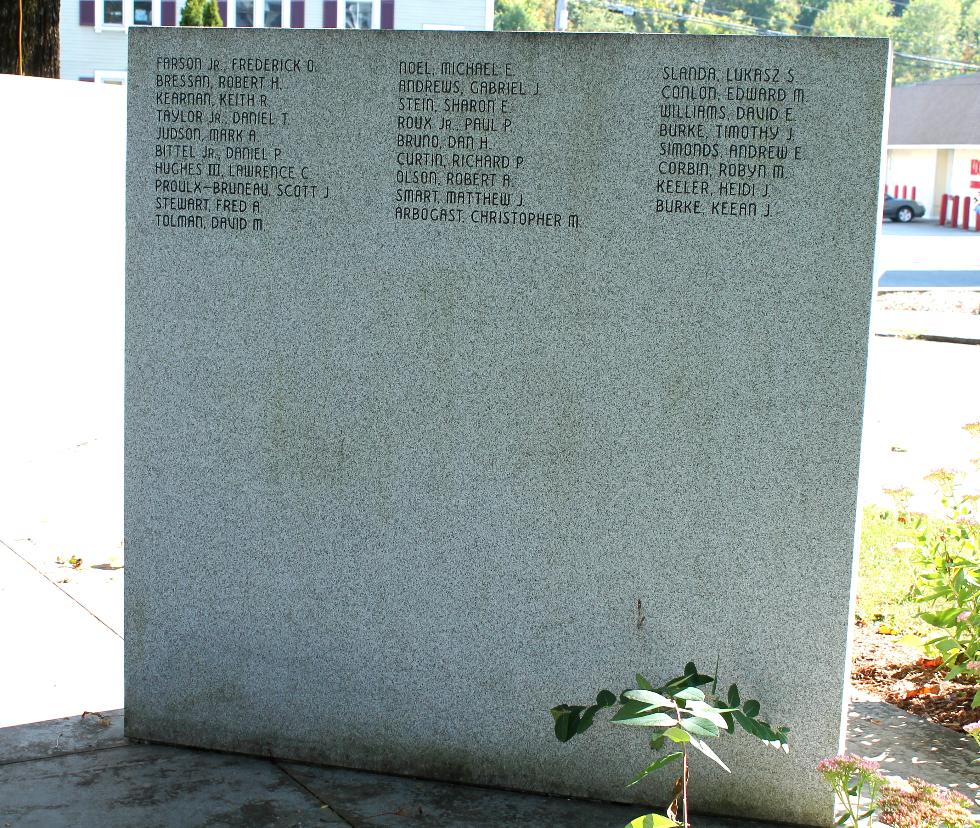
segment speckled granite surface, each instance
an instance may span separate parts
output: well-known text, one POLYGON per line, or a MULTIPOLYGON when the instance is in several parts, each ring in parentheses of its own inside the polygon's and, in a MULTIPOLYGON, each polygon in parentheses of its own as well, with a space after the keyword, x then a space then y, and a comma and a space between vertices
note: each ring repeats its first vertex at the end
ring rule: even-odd
POLYGON ((693 780, 703 810, 818 825, 830 821, 831 801, 811 769, 840 742, 848 605, 888 49, 886 41, 777 38, 130 30, 127 220, 126 607, 126 732, 133 737, 560 794, 660 802, 670 780, 623 789, 645 755, 641 734, 603 727, 565 746, 553 740, 548 707, 629 683, 637 669, 662 680, 693 658, 760 699, 773 720, 793 727, 789 757, 733 737, 718 746, 733 776, 696 764, 693 780))

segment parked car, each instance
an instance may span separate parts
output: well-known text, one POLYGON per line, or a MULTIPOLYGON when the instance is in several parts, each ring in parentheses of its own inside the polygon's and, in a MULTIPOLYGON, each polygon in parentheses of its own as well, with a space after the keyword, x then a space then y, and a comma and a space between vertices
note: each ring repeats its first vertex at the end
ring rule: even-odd
POLYGON ((916 201, 909 199, 899 199, 886 194, 884 202, 883 217, 903 223, 911 222, 913 218, 921 218, 925 212, 925 207, 916 201))

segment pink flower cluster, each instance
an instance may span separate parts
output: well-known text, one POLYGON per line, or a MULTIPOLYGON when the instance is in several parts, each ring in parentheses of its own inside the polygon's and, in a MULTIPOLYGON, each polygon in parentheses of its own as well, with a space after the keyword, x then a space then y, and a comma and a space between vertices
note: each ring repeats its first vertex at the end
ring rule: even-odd
POLYGON ((961 794, 940 786, 933 785, 917 778, 909 778, 907 788, 889 784, 883 788, 878 800, 878 816, 880 821, 893 828, 931 828, 935 826, 973 826, 970 800, 961 794))
POLYGON ((820 761, 817 766, 817 771, 826 777, 837 777, 843 779, 847 779, 856 774, 877 775, 880 767, 878 761, 865 759, 855 755, 839 755, 820 761))

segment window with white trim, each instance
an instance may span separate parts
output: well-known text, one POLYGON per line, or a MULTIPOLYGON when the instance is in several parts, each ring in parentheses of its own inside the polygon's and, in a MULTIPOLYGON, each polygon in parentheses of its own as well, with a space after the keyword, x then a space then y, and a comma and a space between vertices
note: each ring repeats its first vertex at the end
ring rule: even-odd
POLYGON ((343 27, 349 29, 367 29, 372 28, 372 2, 364 2, 357 0, 345 0, 344 25, 343 27))
POLYGON ((227 27, 261 27, 290 28, 290 0, 228 0, 227 13, 227 27))
POLYGON ((161 26, 161 0, 95 0, 95 30, 123 30, 131 26, 161 26))
POLYGON ((235 27, 252 27, 255 25, 254 14, 255 4, 254 0, 237 0, 235 7, 235 27))
POLYGON ((133 6, 133 16, 132 25, 147 26, 153 25, 153 0, 132 0, 133 6))
POLYGON ((339 16, 338 27, 349 29, 367 29, 380 27, 380 0, 342 0, 341 5, 342 12, 339 16))
POLYGON ((123 0, 104 0, 103 5, 103 26, 123 26, 123 0))
POLYGON ((284 0, 264 0, 264 23, 265 27, 270 28, 274 27, 277 28, 282 27, 283 23, 282 18, 282 9, 284 0))

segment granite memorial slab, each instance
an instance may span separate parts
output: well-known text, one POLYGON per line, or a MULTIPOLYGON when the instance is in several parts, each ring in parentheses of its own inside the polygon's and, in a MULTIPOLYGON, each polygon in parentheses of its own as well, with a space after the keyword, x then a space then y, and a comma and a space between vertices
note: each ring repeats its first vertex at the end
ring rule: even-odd
POLYGON ((746 738, 723 738, 716 749, 734 773, 694 761, 691 800, 700 811, 828 826, 833 805, 813 766, 841 745, 860 442, 889 51, 887 40, 792 38, 168 29, 132 27, 129 34, 127 198, 126 453, 126 731, 130 737, 454 781, 657 805, 669 799, 670 772, 624 787, 649 758, 645 732, 604 726, 564 746, 553 738, 550 706, 630 684, 636 671, 662 681, 693 660, 762 701, 773 722, 792 727, 788 756, 746 738))

